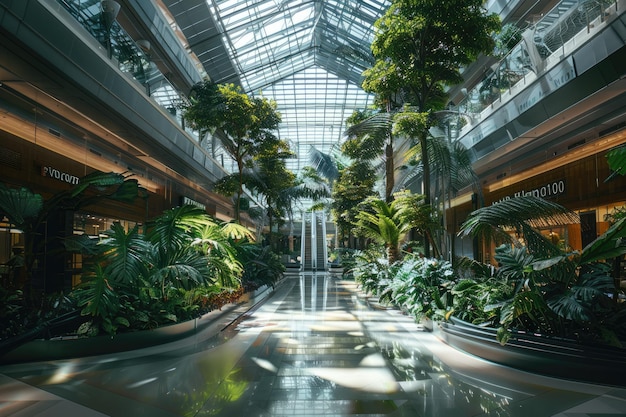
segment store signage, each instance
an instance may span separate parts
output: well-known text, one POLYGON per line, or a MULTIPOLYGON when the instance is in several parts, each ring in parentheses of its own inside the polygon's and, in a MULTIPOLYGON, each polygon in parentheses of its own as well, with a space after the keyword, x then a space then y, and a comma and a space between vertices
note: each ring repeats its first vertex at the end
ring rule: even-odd
POLYGON ((206 205, 196 201, 188 197, 184 196, 181 199, 181 205, 191 205, 195 206, 204 210, 206 210, 206 205))
POLYGON ((531 196, 549 199, 566 193, 566 179, 561 179, 541 186, 530 190, 523 190, 515 192, 512 196, 506 196, 498 201, 503 201, 515 197, 531 196))
POLYGON ((61 171, 53 167, 49 166, 42 166, 42 176, 47 177, 53 178, 73 185, 78 185, 80 180, 79 177, 61 171))

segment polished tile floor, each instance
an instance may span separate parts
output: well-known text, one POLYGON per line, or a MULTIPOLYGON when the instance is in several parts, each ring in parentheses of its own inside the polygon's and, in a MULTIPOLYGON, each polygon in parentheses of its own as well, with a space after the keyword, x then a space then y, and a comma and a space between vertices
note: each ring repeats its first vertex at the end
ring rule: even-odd
POLYGON ((355 284, 326 273, 289 274, 273 294, 218 331, 166 345, 114 355, 0 367, 0 416, 49 417, 141 416, 158 417, 185 416, 218 416, 241 417, 282 416, 298 417, 311 416, 500 416, 541 417, 626 416, 626 389, 565 381, 522 372, 489 363, 457 351, 444 344, 432 333, 422 331, 411 319, 395 310, 377 306, 358 292, 355 284))

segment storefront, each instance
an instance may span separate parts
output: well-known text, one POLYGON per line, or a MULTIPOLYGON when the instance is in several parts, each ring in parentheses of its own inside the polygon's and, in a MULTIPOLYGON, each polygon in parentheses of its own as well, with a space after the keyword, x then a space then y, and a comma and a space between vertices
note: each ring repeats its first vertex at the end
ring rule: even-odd
MULTIPOLYGON (((555 225, 541 229, 542 234, 564 250, 581 250, 598 236, 605 232, 609 227, 614 211, 626 205, 626 177, 618 175, 611 177, 611 172, 606 161, 606 152, 601 152, 539 173, 527 178, 521 176, 500 179, 497 183, 484 184, 483 192, 485 207, 516 196, 531 195, 553 201, 580 214, 580 224, 555 225)), ((461 251, 465 256, 473 252, 475 258, 487 262, 493 262, 493 247, 487 247, 481 243, 472 242, 471 237, 456 241, 458 255, 461 251)), ((448 225, 458 231, 462 223, 473 210, 480 206, 475 196, 473 201, 458 205, 451 210, 448 217, 455 222, 448 225)))
MULTIPOLYGON (((25 249, 35 254, 30 270, 33 287, 48 292, 66 289, 79 283, 82 269, 82 256, 78 253, 69 253, 61 248, 63 239, 72 235, 86 235, 93 239, 100 239, 113 223, 121 223, 127 230, 138 224, 142 225, 170 208, 183 204, 194 204, 215 216, 216 204, 197 192, 152 174, 149 180, 139 175, 132 175, 142 188, 140 196, 131 204, 99 198, 95 203, 78 208, 64 207, 51 211, 46 219, 32 233, 37 241, 29 243, 21 230, 9 223, 7 218, 0 217, 0 284, 6 287, 20 287, 25 277, 21 277, 12 265, 16 250, 25 249)), ((82 155, 73 154, 65 155, 54 152, 28 140, 23 140, 8 133, 0 131, 0 165, 3 186, 13 189, 25 189, 28 194, 41 195, 45 202, 52 197, 77 186, 81 177, 95 171, 86 164, 82 155)))

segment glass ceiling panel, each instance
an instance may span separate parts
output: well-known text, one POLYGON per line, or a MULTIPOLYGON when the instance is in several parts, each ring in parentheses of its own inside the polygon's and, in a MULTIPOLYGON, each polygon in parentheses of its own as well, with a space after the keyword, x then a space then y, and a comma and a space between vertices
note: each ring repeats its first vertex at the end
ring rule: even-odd
MULTIPOLYGON (((362 72, 373 64, 370 47, 373 36, 373 24, 384 12, 390 3, 386 0, 206 0, 217 30, 221 35, 223 45, 238 75, 245 92, 254 95, 262 95, 276 101, 283 120, 279 130, 280 137, 288 141, 299 156, 288 161, 288 167, 296 173, 309 164, 309 152, 312 146, 325 153, 331 153, 343 140, 346 119, 356 109, 362 109, 371 104, 372 98, 361 89, 362 72)), ((204 68, 215 83, 224 82, 211 74, 211 68, 204 68)))
POLYGON ((296 173, 309 164, 309 152, 312 145, 321 152, 329 153, 342 142, 342 134, 345 129, 345 119, 351 114, 354 109, 362 109, 371 104, 371 97, 359 87, 330 73, 322 68, 313 66, 294 74, 278 83, 263 89, 263 96, 275 99, 282 117, 280 136, 292 144, 292 148, 298 156, 287 161, 287 167, 296 173))

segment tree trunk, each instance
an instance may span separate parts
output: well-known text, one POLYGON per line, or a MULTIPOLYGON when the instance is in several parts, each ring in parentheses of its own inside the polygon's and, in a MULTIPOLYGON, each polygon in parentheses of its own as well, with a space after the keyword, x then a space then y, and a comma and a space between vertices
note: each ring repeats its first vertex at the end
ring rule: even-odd
POLYGON ((243 161, 240 157, 237 160, 239 182, 238 187, 237 195, 235 203, 234 212, 234 216, 236 223, 240 224, 240 202, 243 192, 243 161))
POLYGON ((393 190, 395 186, 394 172, 395 170, 393 155, 393 149, 392 140, 390 137, 389 141, 385 147, 385 158, 386 178, 385 201, 389 204, 392 200, 393 190))
MULTIPOLYGON (((424 130, 420 135, 419 139, 421 151, 421 158, 423 166, 423 183, 424 205, 430 206, 431 202, 430 193, 430 169, 428 157, 427 144, 427 140, 428 130, 424 130)), ((428 233, 424 233, 424 254, 426 257, 430 257, 430 243, 428 237, 427 238, 428 233)))
POLYGON ((387 244, 387 253, 389 265, 390 265, 399 260, 399 253, 398 246, 396 245, 391 244, 387 244))

